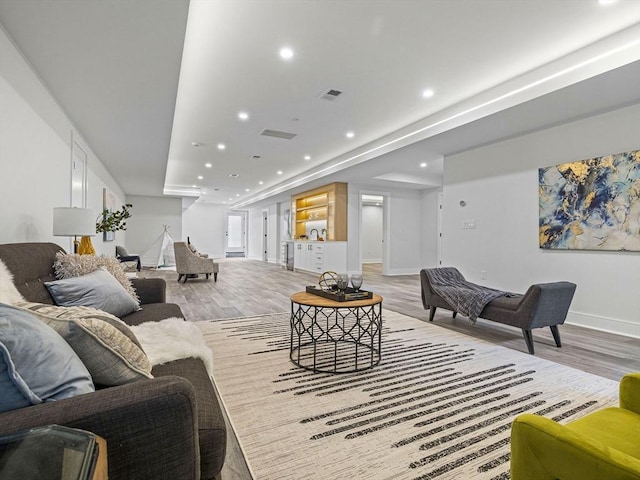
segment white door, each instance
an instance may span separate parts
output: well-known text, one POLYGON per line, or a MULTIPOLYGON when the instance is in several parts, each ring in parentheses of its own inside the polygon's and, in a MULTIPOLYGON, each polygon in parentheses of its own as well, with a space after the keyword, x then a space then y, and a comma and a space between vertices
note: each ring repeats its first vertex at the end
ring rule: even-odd
POLYGON ((227 257, 246 257, 246 212, 228 212, 226 220, 225 245, 225 252, 227 257))
POLYGON ((263 261, 268 261, 268 211, 263 211, 263 261))
POLYGON ((437 236, 438 234, 437 243, 437 256, 438 266, 442 266, 442 227, 443 205, 443 194, 441 191, 438 195, 438 204, 437 227, 437 236))
POLYGON ((72 155, 72 179, 71 202, 71 207, 87 208, 87 173, 86 169, 87 159, 87 154, 77 143, 73 142, 72 155))

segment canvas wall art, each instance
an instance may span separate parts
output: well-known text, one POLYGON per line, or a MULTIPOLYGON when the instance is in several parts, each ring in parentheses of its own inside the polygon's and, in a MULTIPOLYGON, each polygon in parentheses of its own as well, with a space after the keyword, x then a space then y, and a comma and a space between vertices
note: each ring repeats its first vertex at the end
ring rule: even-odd
MULTIPOLYGON (((115 194, 108 189, 103 187, 103 210, 114 211, 116 207, 116 202, 117 200, 115 194)), ((109 231, 107 232, 103 232, 103 241, 107 241, 107 242, 115 240, 115 231, 109 231)))
POLYGON ((606 250, 615 251, 640 251, 640 149, 629 152, 621 153, 567 163, 539 169, 539 248, 550 249, 606 250))

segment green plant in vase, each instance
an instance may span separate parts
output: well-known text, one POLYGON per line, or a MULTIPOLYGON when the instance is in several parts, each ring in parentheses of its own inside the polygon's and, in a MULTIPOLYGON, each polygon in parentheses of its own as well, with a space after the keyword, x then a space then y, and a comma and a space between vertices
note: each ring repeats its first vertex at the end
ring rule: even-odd
POLYGON ((121 210, 113 210, 106 209, 100 214, 96 220, 96 232, 104 234, 104 240, 107 241, 113 240, 115 236, 114 231, 125 230, 127 229, 126 220, 131 217, 130 209, 132 208, 132 204, 126 204, 122 206, 121 210))

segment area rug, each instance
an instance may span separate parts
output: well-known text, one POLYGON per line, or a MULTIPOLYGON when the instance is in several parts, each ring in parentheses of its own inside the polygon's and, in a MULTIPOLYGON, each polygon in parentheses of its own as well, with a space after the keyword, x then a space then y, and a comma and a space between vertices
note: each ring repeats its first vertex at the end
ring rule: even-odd
POLYGON ((509 478, 509 439, 511 421, 522 412, 537 413, 561 422, 571 421, 596 409, 617 404, 618 383, 498 346, 387 310, 383 312, 382 362, 373 369, 353 374, 316 374, 296 367, 289 360, 289 314, 198 323, 214 355, 213 377, 253 477, 257 480, 416 479, 474 479, 501 480, 509 478))

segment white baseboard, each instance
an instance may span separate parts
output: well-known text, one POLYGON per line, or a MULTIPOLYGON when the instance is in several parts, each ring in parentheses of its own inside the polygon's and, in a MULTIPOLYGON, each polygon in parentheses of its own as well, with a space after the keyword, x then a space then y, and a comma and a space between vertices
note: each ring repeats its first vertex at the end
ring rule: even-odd
POLYGON ((635 338, 640 338, 640 322, 636 322, 628 320, 610 318, 583 313, 573 312, 569 312, 565 323, 605 332, 612 333, 635 338))
POLYGON ((408 275, 416 275, 420 274, 418 269, 417 272, 415 268, 409 268, 405 269, 392 269, 385 274, 391 276, 408 275))

